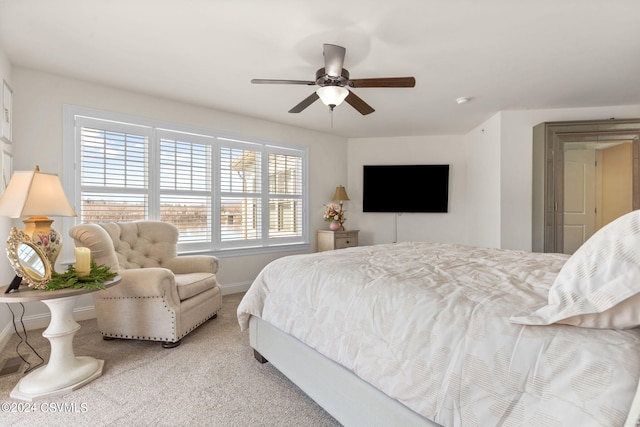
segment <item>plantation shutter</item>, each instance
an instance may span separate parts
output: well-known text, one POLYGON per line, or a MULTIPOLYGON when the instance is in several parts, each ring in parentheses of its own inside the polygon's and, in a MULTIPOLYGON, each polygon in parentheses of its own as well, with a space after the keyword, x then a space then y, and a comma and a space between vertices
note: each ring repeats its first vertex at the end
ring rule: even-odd
POLYGON ((256 241, 262 238, 262 180, 261 167, 262 161, 261 152, 253 148, 249 143, 245 146, 237 144, 233 146, 221 146, 220 152, 220 243, 243 242, 251 240, 256 241))
POLYGON ((149 128, 131 126, 86 118, 77 118, 80 147, 80 220, 84 223, 140 220, 148 218, 148 198, 149 176, 148 172, 149 128))
POLYGON ((302 236, 302 198, 303 194, 302 175, 302 155, 269 153, 269 189, 268 193, 269 215, 269 238, 281 239, 302 236))
POLYGON ((206 243, 211 241, 211 204, 212 200, 211 177, 211 170, 212 162, 210 141, 196 136, 166 131, 158 131, 160 146, 160 161, 159 184, 160 217, 161 221, 170 222, 178 227, 180 234, 180 242, 187 244, 199 242, 206 243))

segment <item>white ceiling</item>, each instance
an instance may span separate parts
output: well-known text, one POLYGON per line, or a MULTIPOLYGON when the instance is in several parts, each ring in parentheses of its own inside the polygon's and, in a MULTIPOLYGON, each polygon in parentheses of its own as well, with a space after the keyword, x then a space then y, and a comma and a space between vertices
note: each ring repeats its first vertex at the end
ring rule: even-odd
POLYGON ((514 110, 640 104, 640 0, 345 0, 339 1, 263 0, 0 0, 0 44, 12 64, 295 126, 352 137, 451 134, 464 134, 500 110, 514 110), (345 66, 354 78, 415 76, 416 88, 363 88, 353 90, 377 111, 364 117, 346 103, 335 109, 332 129, 329 110, 319 100, 298 115, 287 111, 311 93, 314 87, 298 85, 251 85, 251 78, 314 80, 316 70, 323 66, 322 43, 338 44, 347 48, 345 66), (471 97, 469 104, 457 105, 455 98, 471 97))

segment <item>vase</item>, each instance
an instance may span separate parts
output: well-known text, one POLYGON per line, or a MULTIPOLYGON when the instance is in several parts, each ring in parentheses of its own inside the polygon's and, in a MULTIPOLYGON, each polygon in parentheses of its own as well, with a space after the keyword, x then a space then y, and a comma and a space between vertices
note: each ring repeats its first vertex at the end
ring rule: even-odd
POLYGON ((337 221, 332 221, 329 226, 329 229, 333 231, 337 231, 340 227, 340 223, 337 221))

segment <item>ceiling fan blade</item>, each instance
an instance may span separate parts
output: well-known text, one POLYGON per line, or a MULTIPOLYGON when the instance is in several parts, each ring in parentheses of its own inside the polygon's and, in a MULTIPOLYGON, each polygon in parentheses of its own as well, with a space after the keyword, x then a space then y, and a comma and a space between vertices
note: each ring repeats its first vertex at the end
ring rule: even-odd
POLYGON ((363 115, 366 115, 374 112, 375 110, 363 100, 350 90, 345 100, 348 103, 363 115))
POLYGON ((314 92, 298 104, 290 110, 289 109, 289 113, 298 113, 304 110, 305 109, 318 99, 319 99, 319 97, 316 92, 314 92))
POLYGON ((256 84, 289 84, 310 85, 314 85, 317 83, 314 81, 290 80, 274 79, 253 79, 252 78, 251 83, 256 84))
POLYGON ((344 60, 346 49, 340 46, 329 44, 324 44, 324 49, 323 53, 324 55, 325 71, 329 76, 334 77, 339 77, 341 76, 344 60))
POLYGON ((376 78, 358 79, 354 79, 349 81, 349 86, 354 88, 379 87, 415 87, 415 77, 393 77, 391 78, 376 78))

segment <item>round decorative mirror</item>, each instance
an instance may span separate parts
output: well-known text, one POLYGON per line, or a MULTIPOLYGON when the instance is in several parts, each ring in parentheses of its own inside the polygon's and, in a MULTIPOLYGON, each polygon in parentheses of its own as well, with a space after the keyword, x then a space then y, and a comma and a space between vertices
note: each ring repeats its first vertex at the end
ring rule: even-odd
POLYGON ((31 287, 38 289, 44 289, 51 278, 52 267, 44 252, 34 243, 30 237, 17 228, 13 227, 9 236, 7 250, 9 260, 16 274, 31 287))

